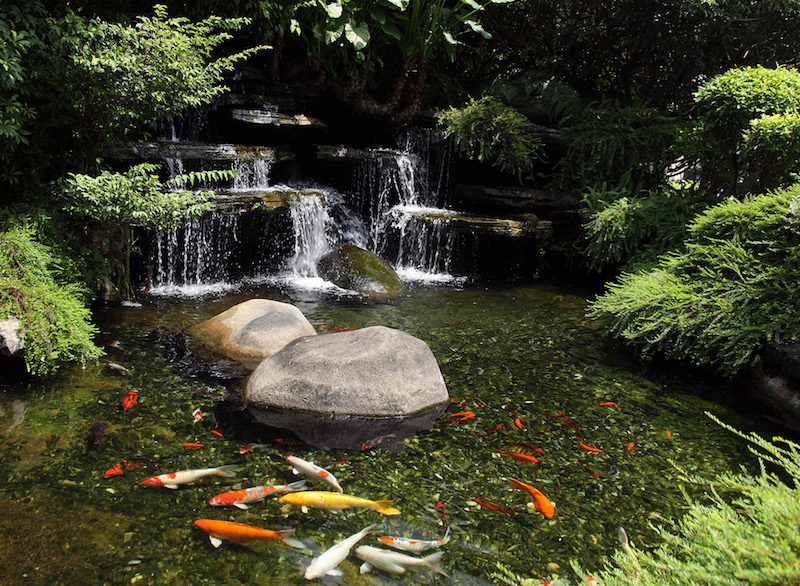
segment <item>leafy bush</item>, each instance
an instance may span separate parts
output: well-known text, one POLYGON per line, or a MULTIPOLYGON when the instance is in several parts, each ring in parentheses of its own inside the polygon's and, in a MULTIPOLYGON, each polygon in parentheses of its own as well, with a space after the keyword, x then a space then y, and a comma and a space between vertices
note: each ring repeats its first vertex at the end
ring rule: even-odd
POLYGON ((800 339, 800 313, 796 312, 800 296, 797 285, 800 280, 800 234, 797 229, 797 218, 791 214, 800 200, 800 186, 785 190, 751 197, 741 201, 731 199, 706 210, 690 224, 684 252, 663 255, 653 271, 624 274, 591 304, 589 313, 607 333, 625 341, 645 358, 659 351, 670 357, 698 364, 710 364, 725 375, 733 375, 741 368, 758 360, 757 351, 770 341, 800 339))
POLYGON ((20 320, 25 347, 24 356, 28 372, 37 375, 46 374, 57 369, 61 362, 74 360, 83 363, 94 360, 102 354, 102 350, 94 345, 92 339, 97 331, 90 322, 91 315, 84 303, 82 292, 78 285, 62 280, 59 270, 60 261, 49 248, 37 242, 34 230, 28 223, 22 222, 8 227, 4 232, 0 232, 0 320, 14 316, 20 320))
POLYGON ((529 123, 525 116, 491 96, 486 96, 476 100, 472 98, 468 105, 460 109, 452 108, 440 114, 439 123, 453 137, 456 148, 462 155, 469 159, 489 162, 503 171, 513 174, 521 181, 532 174, 534 160, 540 157, 541 141, 528 133, 529 123))
POLYGON ((764 115, 751 121, 749 129, 744 133, 742 149, 744 154, 744 159, 752 175, 750 180, 759 191, 785 187, 797 181, 797 173, 800 169, 800 113, 794 112, 787 114, 764 115))

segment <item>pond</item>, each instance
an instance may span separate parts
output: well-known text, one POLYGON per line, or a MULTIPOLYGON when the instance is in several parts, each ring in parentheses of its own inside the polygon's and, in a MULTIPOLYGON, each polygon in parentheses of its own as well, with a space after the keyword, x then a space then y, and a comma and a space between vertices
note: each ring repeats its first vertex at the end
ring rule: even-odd
MULTIPOLYGON (((741 429, 754 429, 744 406, 734 404, 731 382, 669 366, 642 366, 617 345, 605 341, 585 317, 586 294, 554 283, 488 289, 470 286, 416 286, 398 300, 370 304, 346 298, 297 294, 269 285, 219 297, 189 299, 148 297, 139 306, 98 310, 99 343, 117 340, 98 365, 67 368, 58 375, 21 387, 2 386, 3 412, 27 410, 0 437, 0 583, 173 584, 301 584, 310 559, 345 537, 376 524, 360 544, 377 545, 382 534, 438 540, 445 531, 436 505, 444 509, 450 537, 441 564, 451 579, 424 568, 399 577, 376 570, 362 575, 354 552, 341 564, 342 578, 324 577, 324 582, 351 584, 439 583, 496 584, 499 563, 521 576, 544 579, 553 574, 571 575, 570 561, 596 572, 619 546, 618 527, 623 526, 635 547, 648 548, 656 543, 654 528, 686 510, 678 468, 705 477, 755 464, 743 441, 708 419, 705 410, 741 429), (175 363, 153 330, 183 330, 253 296, 293 302, 324 335, 336 329, 382 325, 403 330, 428 342, 438 361, 452 399, 447 411, 428 431, 367 450, 322 449, 300 442, 291 432, 252 424, 228 397, 237 384, 209 370, 200 373, 175 363), (391 500, 401 515, 384 516, 372 510, 348 509, 337 514, 313 508, 307 513, 271 497, 246 509, 209 506, 209 498, 228 490, 297 481, 286 459, 290 454, 317 463, 335 475, 348 495, 391 500), (233 521, 273 530, 292 529, 308 549, 295 549, 276 542, 224 543, 216 549, 193 522, 202 518, 233 521), (175 490, 142 485, 140 481, 163 472, 237 464, 236 477, 211 476, 175 490), (530 499, 523 491, 507 489, 509 476, 536 487, 556 505, 551 519, 525 506, 530 499), (103 474, 118 461, 134 458, 153 460, 140 468, 107 479, 103 474), (95 446, 87 441, 94 421, 102 422, 106 433, 95 446), (137 391, 138 402, 124 412, 119 405, 129 391, 137 391), (533 455, 539 462, 522 461, 499 450, 533 455), (240 454, 249 443, 262 445, 240 454), (460 411, 476 414, 461 421, 460 411), (580 443, 603 451, 587 452, 580 443)), ((702 496, 702 489, 689 485, 689 494, 702 496)))

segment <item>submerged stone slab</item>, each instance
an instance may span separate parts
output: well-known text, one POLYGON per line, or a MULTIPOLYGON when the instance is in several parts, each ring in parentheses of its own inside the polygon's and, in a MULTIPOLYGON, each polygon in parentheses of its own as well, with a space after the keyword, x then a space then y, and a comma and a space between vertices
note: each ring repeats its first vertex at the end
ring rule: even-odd
POLYGON ((277 352, 290 342, 300 337, 317 335, 315 329, 300 311, 293 305, 266 299, 252 299, 237 305, 202 323, 190 328, 189 334, 208 350, 221 354, 239 362, 251 369, 256 367, 261 361, 277 352))
POLYGON ((408 416, 447 403, 449 398, 445 383, 433 353, 425 342, 404 332, 381 326, 373 326, 364 329, 297 339, 259 364, 247 381, 242 398, 248 405, 318 413, 372 417, 408 416))

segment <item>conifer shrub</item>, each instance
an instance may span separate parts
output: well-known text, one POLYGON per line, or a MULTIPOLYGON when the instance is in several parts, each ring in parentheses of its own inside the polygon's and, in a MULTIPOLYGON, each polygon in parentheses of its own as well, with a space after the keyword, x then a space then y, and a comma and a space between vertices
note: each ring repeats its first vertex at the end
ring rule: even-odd
POLYGON ((688 234, 683 251, 664 254, 652 270, 622 274, 590 305, 589 314, 608 334, 624 341, 645 359, 657 353, 699 365, 710 365, 725 375, 731 376, 745 366, 758 363, 758 351, 770 341, 800 340, 800 314, 797 310, 800 299, 800 234, 797 211, 800 200, 800 185, 783 190, 747 197, 740 201, 732 198, 713 206, 698 216, 688 227, 688 234))
POLYGON ((62 277, 61 268, 67 262, 58 257, 50 248, 40 243, 33 227, 26 221, 17 221, 9 224, 0 233, 0 319, 19 318, 24 344, 24 357, 27 369, 31 374, 42 375, 55 371, 62 362, 75 361, 85 364, 101 356, 103 351, 92 342, 97 329, 90 322, 91 314, 85 303, 81 286, 62 277))

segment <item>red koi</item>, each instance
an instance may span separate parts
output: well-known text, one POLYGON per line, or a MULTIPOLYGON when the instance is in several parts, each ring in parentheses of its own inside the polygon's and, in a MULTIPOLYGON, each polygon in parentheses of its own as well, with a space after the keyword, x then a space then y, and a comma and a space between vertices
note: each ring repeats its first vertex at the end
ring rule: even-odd
POLYGON ((458 422, 462 422, 472 418, 476 417, 476 414, 472 412, 461 412, 449 415, 449 418, 451 418, 450 425, 458 422))
POLYGON ((374 438, 362 443, 361 447, 361 451, 365 451, 373 448, 379 445, 385 440, 396 437, 396 434, 387 434, 374 438))
POLYGON ((486 406, 485 404, 473 395, 471 398, 473 398, 472 399, 478 407, 483 408, 487 407, 486 406))
POLYGON ((579 442, 579 447, 584 450, 586 451, 598 453, 603 453, 603 450, 589 446, 581 442, 579 442))
POLYGON ((493 448, 494 451, 498 453, 510 456, 513 459, 518 462, 525 462, 538 463, 538 459, 530 455, 517 452, 501 450, 496 448, 493 448))
POLYGON ((634 447, 634 442, 630 442, 629 444, 628 442, 626 449, 628 450, 626 451, 631 451, 634 447))
POLYGON ((665 435, 668 437, 672 437, 670 436, 672 435, 670 431, 665 431, 665 435))
POLYGON ((183 442, 182 447, 194 449, 203 448, 209 448, 210 446, 204 444, 198 443, 184 443, 183 442))
POLYGON ((437 502, 436 507, 437 514, 443 526, 446 527, 448 523, 448 517, 445 506, 442 502, 437 502))
POLYGON ((488 501, 474 496, 470 498, 483 509, 507 514, 511 516, 516 515, 516 512, 505 508, 493 502, 488 501))
POLYGON ((577 464, 583 468, 592 476, 597 479, 601 477, 597 474, 587 466, 579 462, 575 462, 577 464))
POLYGON ((224 435, 218 431, 216 430, 211 430, 211 433, 216 436, 222 438, 224 438, 224 435))
POLYGON ((289 446, 301 446, 305 444, 302 441, 298 440, 294 440, 282 438, 276 438, 275 441, 276 442, 282 445, 289 446))
POLYGON ((492 426, 482 430, 474 432, 482 435, 487 435, 495 432, 501 429, 502 425, 500 424, 496 424, 492 426))
POLYGON ((519 429, 523 429, 522 428, 521 420, 525 417, 523 416, 519 416, 521 417, 517 417, 514 421, 514 425, 518 427, 519 429))
POLYGON ((463 411, 465 411, 466 410, 468 406, 468 402, 465 400, 464 400, 459 404, 459 408, 463 411))
POLYGON ((131 391, 125 395, 121 402, 121 407, 123 412, 125 412, 129 409, 136 405, 138 401, 138 391, 131 391))
POLYGON ((132 458, 130 459, 125 459, 118 462, 104 473, 104 478, 111 478, 137 469, 148 463, 152 463, 153 459, 141 458, 132 458))
POLYGON ((533 452, 537 452, 543 454, 545 453, 544 450, 523 442, 506 442, 506 445, 513 446, 521 447, 521 448, 529 450, 533 452))
POLYGON ((562 411, 558 410, 555 415, 543 412, 543 414, 547 416, 552 418, 561 420, 566 425, 577 430, 580 430, 580 427, 564 415, 562 411))
POLYGON ((614 402, 608 401, 610 402, 602 402, 597 405, 599 406, 614 406, 617 404, 614 402))

